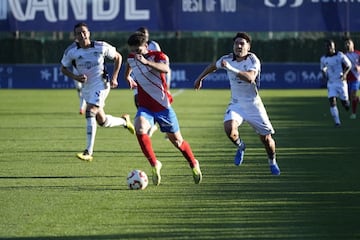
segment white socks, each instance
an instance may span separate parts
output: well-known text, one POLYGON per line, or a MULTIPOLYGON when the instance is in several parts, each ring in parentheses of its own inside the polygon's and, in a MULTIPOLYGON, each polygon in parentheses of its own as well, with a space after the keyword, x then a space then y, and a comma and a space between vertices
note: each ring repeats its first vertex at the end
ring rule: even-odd
POLYGON ((126 124, 126 120, 123 118, 119 117, 115 117, 111 115, 106 115, 106 119, 103 125, 103 127, 110 127, 121 126, 125 126, 126 124))
POLYGON ((269 157, 268 160, 269 165, 275 165, 276 163, 276 158, 270 159, 269 157))
POLYGON ((333 106, 335 107, 330 107, 330 112, 336 124, 340 124, 339 113, 337 106, 333 106))
MULTIPOLYGON (((90 155, 92 155, 94 147, 95 139, 97 128, 97 124, 95 116, 93 117, 88 117, 86 118, 87 126, 87 149, 90 155)), ((111 115, 106 115, 106 120, 102 126, 103 127, 108 127, 125 126, 126 124, 126 120, 120 117, 114 117, 111 115)))
POLYGON ((90 155, 92 155, 94 146, 96 133, 97 127, 97 123, 95 117, 88 117, 90 118, 86 118, 87 124, 87 149, 90 155))

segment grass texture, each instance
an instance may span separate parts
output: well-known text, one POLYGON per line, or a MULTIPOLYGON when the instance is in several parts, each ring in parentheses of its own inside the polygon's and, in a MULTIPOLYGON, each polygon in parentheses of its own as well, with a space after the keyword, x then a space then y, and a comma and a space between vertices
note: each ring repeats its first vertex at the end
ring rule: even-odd
MULTIPOLYGON (((157 187, 151 184, 143 191, 127 190, 126 176, 133 169, 145 170, 151 179, 150 166, 140 150, 136 138, 123 128, 98 128, 93 162, 87 163, 76 159, 75 154, 85 149, 85 118, 78 114, 78 102, 76 90, 0 90, 0 239, 54 239, 214 239, 266 239, 301 240, 360 239, 360 119, 350 120, 349 115, 339 106, 342 122, 342 128, 335 128, 330 114, 325 90, 260 90, 262 97, 276 132, 277 156, 282 176, 271 176, 268 166, 265 151, 257 135, 247 123, 240 127, 240 133, 247 146, 244 162, 239 168, 232 164, 236 149, 223 132, 223 115, 230 97, 230 90, 211 90, 173 89, 174 99, 174 108, 177 113, 183 136, 190 144, 203 172, 203 182, 199 186, 193 183, 191 171, 182 155, 164 137, 158 130, 151 139, 158 158, 163 164, 161 185, 157 187)), ((106 113, 118 116, 127 112, 133 117, 136 111, 133 101, 133 93, 129 90, 113 90, 107 100, 106 113)))

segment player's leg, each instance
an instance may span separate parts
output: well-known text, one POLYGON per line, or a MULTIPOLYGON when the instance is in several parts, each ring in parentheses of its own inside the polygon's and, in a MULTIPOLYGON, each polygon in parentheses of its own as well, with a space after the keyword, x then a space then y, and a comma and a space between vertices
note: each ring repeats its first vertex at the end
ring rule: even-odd
POLYGON ((330 110, 331 116, 332 116, 335 123, 335 126, 340 126, 341 124, 339 116, 339 113, 336 102, 336 97, 334 96, 332 96, 328 98, 330 106, 330 110))
POLYGON ((271 134, 266 134, 268 135, 260 135, 260 139, 263 144, 264 144, 268 157, 268 161, 270 168, 271 173, 274 175, 280 175, 280 170, 276 161, 276 145, 274 139, 273 139, 271 134))
POLYGON ((95 138, 97 129, 96 116, 98 109, 97 105, 89 104, 88 103, 85 115, 86 119, 86 131, 87 141, 86 148, 83 153, 78 153, 77 156, 80 159, 86 161, 92 161, 93 157, 92 158, 94 148, 95 138))
POLYGON ((346 111, 349 111, 350 107, 349 95, 347 82, 344 82, 343 80, 342 85, 339 89, 339 98, 343 107, 346 111))
POLYGON ((335 123, 336 128, 337 127, 341 126, 340 118, 339 115, 339 111, 337 107, 337 102, 338 88, 337 84, 328 84, 328 99, 330 107, 330 113, 335 123))
POLYGON ((161 176, 160 171, 162 167, 161 161, 157 160, 156 155, 153 149, 151 139, 147 133, 151 127, 151 122, 154 122, 154 119, 150 111, 140 107, 137 112, 135 119, 135 129, 138 142, 144 155, 152 167, 152 179, 154 185, 159 185, 161 181, 161 176))
POLYGON ((167 135, 169 140, 182 154, 187 161, 189 165, 192 170, 193 177, 195 184, 197 184, 201 183, 202 179, 202 174, 198 160, 196 159, 194 155, 191 147, 189 143, 185 140, 183 138, 179 130, 178 132, 172 133, 168 132, 167 135))
MULTIPOLYGON (((133 89, 134 97, 134 103, 137 109, 139 108, 138 99, 138 92, 137 88, 135 88, 133 89)), ((152 124, 147 133, 150 136, 148 137, 152 137, 153 133, 158 129, 156 125, 157 124, 152 124)))
POLYGON ((81 153, 78 153, 76 156, 80 159, 86 161, 92 161, 93 158, 93 154, 95 139, 97 129, 96 116, 98 110, 98 106, 95 104, 93 104, 100 100, 98 100, 98 95, 90 91, 84 91, 82 92, 84 99, 90 104, 87 104, 86 109, 85 115, 86 123, 86 146, 85 150, 81 153))
POLYGON ((171 108, 170 108, 156 114, 156 120, 158 123, 162 132, 166 132, 169 140, 182 154, 187 161, 189 165, 192 170, 194 181, 198 185, 202 179, 202 175, 198 161, 195 157, 193 153, 192 149, 190 145, 187 141, 183 139, 180 129, 177 117, 175 111, 171 108))
POLYGON ((100 106, 96 115, 96 120, 99 125, 103 127, 112 127, 123 126, 123 127, 128 129, 131 134, 135 134, 135 130, 133 125, 130 120, 130 116, 127 114, 122 115, 122 117, 116 117, 105 113, 104 108, 103 108, 105 105, 105 101, 108 95, 109 91, 109 89, 105 89, 105 90, 100 91, 99 99, 97 103, 99 107, 100 106))
POLYGON ((116 117, 105 113, 103 109, 99 109, 97 116, 96 114, 96 119, 98 124, 103 127, 113 127, 122 126, 127 129, 128 129, 131 134, 135 134, 135 129, 130 119, 130 118, 129 114, 124 114, 120 117, 116 117))
POLYGON ((357 90, 359 89, 360 81, 356 81, 348 83, 350 99, 351 103, 351 113, 350 118, 352 119, 356 119, 356 115, 358 103, 359 103, 359 99, 357 95, 357 90))
POLYGON ((267 112, 261 100, 258 100, 247 112, 248 116, 246 120, 253 128, 258 135, 259 135, 260 139, 264 146, 267 154, 270 170, 273 175, 280 175, 280 170, 276 161, 276 151, 275 142, 271 135, 275 133, 275 131, 268 116, 267 112))
POLYGON ((339 88, 338 83, 328 83, 328 99, 330 107, 330 113, 335 123, 336 128, 337 127, 341 126, 340 118, 339 115, 339 111, 337 107, 337 103, 338 89, 339 88))
POLYGON ((241 111, 234 104, 230 104, 224 116, 224 130, 227 136, 234 144, 237 148, 237 150, 234 159, 234 164, 237 166, 241 165, 243 161, 246 147, 245 143, 241 140, 240 134, 238 130, 243 121, 243 119, 239 113, 241 111))

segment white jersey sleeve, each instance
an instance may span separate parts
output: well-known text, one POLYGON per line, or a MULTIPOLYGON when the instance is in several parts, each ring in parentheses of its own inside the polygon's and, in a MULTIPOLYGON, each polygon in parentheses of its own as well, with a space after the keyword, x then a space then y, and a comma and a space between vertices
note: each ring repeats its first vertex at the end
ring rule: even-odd
MULTIPOLYGON (((241 79, 232 71, 227 71, 227 75, 230 82, 231 92, 232 97, 233 101, 237 101, 241 99, 254 99, 257 95, 257 86, 241 79)), ((234 59, 233 54, 230 54, 223 56, 216 61, 216 66, 218 69, 221 68, 221 60, 225 60, 234 68, 244 72, 249 71, 254 71, 257 73, 256 80, 258 84, 260 77, 260 71, 261 65, 260 61, 254 53, 249 53, 243 61, 238 61, 234 59)))
POLYGON ((68 47, 66 49, 64 52, 63 56, 61 60, 61 63, 64 67, 69 68, 73 66, 73 62, 74 58, 73 60, 71 52, 72 53, 77 47, 77 46, 75 42, 68 47))
POLYGON ((151 40, 148 42, 148 50, 155 51, 161 51, 160 45, 155 41, 151 40))

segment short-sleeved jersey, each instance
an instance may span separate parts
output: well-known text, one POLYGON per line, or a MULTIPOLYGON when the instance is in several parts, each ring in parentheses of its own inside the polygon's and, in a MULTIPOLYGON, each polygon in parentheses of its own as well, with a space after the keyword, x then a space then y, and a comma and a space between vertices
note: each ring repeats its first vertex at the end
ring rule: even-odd
POLYGON ((342 80, 343 72, 343 68, 346 67, 351 67, 351 63, 349 59, 342 52, 338 51, 333 55, 330 56, 326 55, 322 56, 320 60, 320 69, 323 70, 325 69, 326 75, 327 73, 328 82, 341 82, 342 80))
POLYGON ((347 81, 350 82, 359 81, 360 79, 360 74, 357 69, 357 68, 360 64, 360 51, 356 50, 352 52, 348 52, 344 54, 349 58, 349 59, 352 65, 351 69, 348 74, 347 77, 347 81))
POLYGON ((256 85, 240 79, 236 74, 231 71, 226 71, 230 82, 231 92, 231 96, 234 102, 240 100, 239 102, 245 100, 254 99, 257 95, 257 85, 259 84, 261 67, 260 61, 254 53, 249 53, 244 60, 240 61, 235 61, 233 53, 223 56, 216 61, 216 65, 217 69, 222 68, 221 65, 222 60, 226 60, 231 66, 241 71, 254 71, 257 73, 256 80, 256 85))
POLYGON ((79 74, 87 75, 87 80, 85 84, 84 83, 84 88, 89 89, 99 89, 99 87, 104 86, 103 76, 105 69, 105 58, 113 60, 116 54, 116 48, 105 42, 101 41, 91 41, 91 47, 85 49, 81 47, 75 42, 66 49, 62 58, 61 63, 64 66, 68 68, 72 67, 74 64, 79 74))
POLYGON ((151 40, 149 40, 148 43, 148 50, 155 51, 161 51, 160 45, 155 41, 151 40))
MULTIPOLYGON (((167 109, 171 105, 172 101, 172 97, 168 90, 168 87, 166 83, 166 74, 158 72, 150 67, 144 65, 134 58, 135 54, 131 53, 128 56, 127 62, 132 70, 134 79, 138 84, 137 88, 138 92, 138 103, 139 107, 144 107, 154 112, 158 112, 167 109)), ((163 52, 157 51, 150 51, 144 56, 148 61, 157 62, 163 62, 168 64, 168 58, 163 52)))

